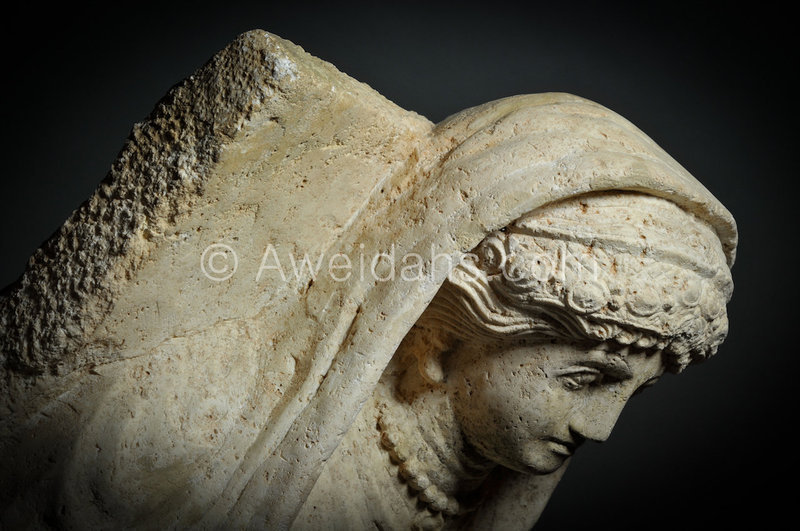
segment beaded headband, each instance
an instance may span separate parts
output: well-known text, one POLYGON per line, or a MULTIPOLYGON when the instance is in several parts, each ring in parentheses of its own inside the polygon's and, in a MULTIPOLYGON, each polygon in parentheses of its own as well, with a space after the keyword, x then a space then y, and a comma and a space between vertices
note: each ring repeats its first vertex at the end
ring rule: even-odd
POLYGON ((610 192, 573 198, 538 209, 501 231, 490 234, 474 251, 474 255, 456 268, 427 313, 458 334, 492 336, 539 335, 549 337, 609 340, 639 348, 662 350, 667 352, 671 370, 680 371, 690 362, 711 356, 727 334, 726 304, 732 294, 732 280, 719 240, 713 230, 704 222, 665 199, 629 192, 610 192))

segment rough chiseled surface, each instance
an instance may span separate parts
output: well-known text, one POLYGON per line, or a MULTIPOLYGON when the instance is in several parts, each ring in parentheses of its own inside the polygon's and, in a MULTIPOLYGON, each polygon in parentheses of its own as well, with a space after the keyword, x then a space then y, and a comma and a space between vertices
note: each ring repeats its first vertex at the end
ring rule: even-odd
POLYGON ((0 298, 0 522, 10 527, 118 527, 421 528, 484 526, 527 528, 534 524, 573 453, 584 439, 604 440, 629 397, 662 375, 713 354, 727 332, 726 308, 737 234, 732 216, 706 189, 632 124, 600 105, 566 94, 520 95, 466 110, 436 125, 395 105, 367 87, 274 35, 257 30, 242 35, 169 93, 146 120, 136 125, 103 184, 34 255, 20 280, 0 298), (413 275, 400 275, 410 255, 417 257, 413 275), (231 270, 225 278, 211 275, 221 263, 231 270), (353 266, 345 279, 341 256, 353 266), (311 267, 296 267, 307 256, 311 267))

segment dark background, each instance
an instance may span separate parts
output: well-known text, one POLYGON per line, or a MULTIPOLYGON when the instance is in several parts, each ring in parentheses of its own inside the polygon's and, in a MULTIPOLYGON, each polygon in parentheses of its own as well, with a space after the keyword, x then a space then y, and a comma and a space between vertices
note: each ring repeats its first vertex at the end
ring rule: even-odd
POLYGON ((399 104, 436 122, 461 109, 514 94, 564 90, 596 101, 629 118, 699 179, 734 213, 740 228, 739 258, 733 270, 736 289, 729 310, 732 332, 716 357, 677 376, 668 376, 629 405, 608 443, 581 448, 536 529, 717 529, 734 522, 747 527, 776 528, 779 517, 795 512, 795 441, 787 429, 797 421, 794 395, 799 375, 790 343, 798 291, 793 283, 796 183, 787 163, 796 96, 787 89, 799 63, 787 14, 762 2, 737 9, 727 5, 564 3, 563 7, 495 2, 439 4, 415 2, 329 6, 229 2, 212 9, 197 2, 183 5, 121 3, 113 8, 29 6, 4 13, 2 136, 0 286, 20 276, 27 258, 93 191, 110 166, 134 122, 143 119, 166 91, 242 32, 259 27, 296 43, 399 104))

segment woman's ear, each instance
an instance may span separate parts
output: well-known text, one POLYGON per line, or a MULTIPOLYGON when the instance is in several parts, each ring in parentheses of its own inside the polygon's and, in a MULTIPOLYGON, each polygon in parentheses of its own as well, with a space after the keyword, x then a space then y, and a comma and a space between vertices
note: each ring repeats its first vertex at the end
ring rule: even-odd
POLYGON ((433 386, 443 384, 446 378, 445 362, 448 355, 459 343, 458 339, 441 327, 421 327, 416 329, 414 340, 411 344, 412 351, 417 360, 419 372, 425 382, 433 386))
POLYGON ((442 360, 444 353, 440 351, 438 352, 427 353, 418 357, 418 365, 420 373, 426 382, 433 385, 438 385, 444 383, 445 375, 442 360))

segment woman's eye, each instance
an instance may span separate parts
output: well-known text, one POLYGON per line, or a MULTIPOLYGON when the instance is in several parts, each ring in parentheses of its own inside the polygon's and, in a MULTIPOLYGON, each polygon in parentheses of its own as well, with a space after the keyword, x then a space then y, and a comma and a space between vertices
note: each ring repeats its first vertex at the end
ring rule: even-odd
POLYGON ((602 374, 595 371, 583 371, 564 375, 562 380, 565 387, 570 390, 579 390, 594 384, 599 383, 602 378, 602 374))

